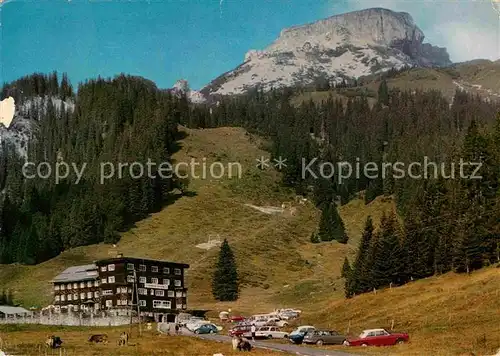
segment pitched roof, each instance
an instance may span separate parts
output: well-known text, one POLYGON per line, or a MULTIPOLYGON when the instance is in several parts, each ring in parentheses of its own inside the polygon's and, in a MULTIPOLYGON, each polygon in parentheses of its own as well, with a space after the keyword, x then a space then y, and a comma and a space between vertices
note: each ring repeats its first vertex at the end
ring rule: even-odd
POLYGON ((14 314, 22 314, 29 313, 31 312, 21 307, 6 306, 0 305, 0 313, 11 315, 14 314))
POLYGON ((74 266, 67 269, 53 279, 53 282, 76 282, 89 280, 93 280, 97 279, 98 275, 97 266, 94 264, 90 264, 88 265, 74 266))
POLYGON ((138 263, 162 263, 169 264, 180 267, 181 268, 190 268, 189 264, 183 263, 175 262, 160 260, 156 260, 143 258, 131 257, 124 256, 122 257, 110 258, 96 261, 94 262, 98 265, 102 265, 106 264, 123 262, 138 263))

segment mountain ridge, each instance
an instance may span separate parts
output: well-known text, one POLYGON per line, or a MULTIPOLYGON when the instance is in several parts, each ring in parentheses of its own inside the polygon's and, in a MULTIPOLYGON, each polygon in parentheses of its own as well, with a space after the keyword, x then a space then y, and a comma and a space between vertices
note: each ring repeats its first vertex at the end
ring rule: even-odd
POLYGON ((248 50, 242 64, 216 78, 200 91, 204 94, 240 94, 252 88, 258 87, 267 90, 273 88, 311 84, 320 79, 339 84, 345 79, 353 79, 368 75, 406 66, 438 67, 452 65, 446 49, 423 43, 425 36, 421 29, 416 25, 410 14, 381 8, 372 8, 338 15, 307 24, 283 29, 278 38, 263 50, 248 50))

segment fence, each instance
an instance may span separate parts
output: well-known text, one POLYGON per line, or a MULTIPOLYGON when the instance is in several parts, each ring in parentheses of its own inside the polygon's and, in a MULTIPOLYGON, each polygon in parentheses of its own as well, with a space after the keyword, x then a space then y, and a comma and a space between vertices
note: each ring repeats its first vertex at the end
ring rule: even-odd
MULTIPOLYGON (((21 315, 10 315, 4 318, 0 318, 0 324, 31 324, 50 325, 73 326, 114 326, 127 325, 130 323, 131 319, 129 312, 94 312, 90 313, 82 312, 72 312, 56 313, 44 311, 42 312, 31 312, 31 314, 21 315)), ((138 322, 138 318, 135 316, 132 317, 132 323, 138 322)))

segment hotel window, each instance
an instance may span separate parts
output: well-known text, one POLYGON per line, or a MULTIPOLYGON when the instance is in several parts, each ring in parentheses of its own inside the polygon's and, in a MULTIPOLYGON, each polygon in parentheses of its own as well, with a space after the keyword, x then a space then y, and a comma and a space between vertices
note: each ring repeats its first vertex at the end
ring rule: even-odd
POLYGON ((169 301, 157 300, 153 300, 153 308, 168 309, 172 308, 171 307, 171 302, 169 301))
POLYGON ((152 278, 151 281, 153 284, 158 284, 158 278, 152 278))
POLYGON ((182 297, 182 292, 181 291, 177 291, 176 293, 176 297, 182 297))
POLYGON ((56 294, 55 299, 56 302, 60 300, 60 296, 58 294, 57 296, 56 294))
POLYGON ((88 281, 87 283, 87 287, 90 288, 93 286, 93 282, 92 281, 88 281))
POLYGON ((60 286, 59 285, 55 285, 54 288, 54 290, 59 291, 60 290, 60 286))
POLYGON ((72 285, 70 282, 66 287, 66 289, 71 290, 72 289, 72 285))
POLYGON ((93 296, 93 292, 87 292, 87 299, 91 299, 93 296))
POLYGON ((174 291, 168 291, 168 297, 174 297, 174 291))
POLYGON ((181 287, 182 285, 182 281, 180 280, 175 280, 174 283, 175 287, 181 287))
POLYGON ((61 295, 61 301, 65 301, 65 295, 61 295))
POLYGON ((168 267, 164 267, 163 269, 163 273, 166 274, 170 274, 170 269, 168 267))
POLYGON ((107 278, 103 278, 101 281, 102 284, 107 284, 107 278))
POLYGON ((73 300, 75 300, 75 301, 79 299, 78 296, 78 294, 74 294, 73 296, 73 300))
POLYGON ((132 293, 132 288, 129 288, 127 289, 128 293, 132 293))
POLYGON ((103 293, 103 295, 113 295, 113 291, 111 290, 104 290, 103 293))
POLYGON ((151 269, 152 272, 157 273, 159 271, 158 266, 152 266, 151 269))
POLYGON ((168 279, 163 279, 163 285, 170 285, 170 280, 168 279))
POLYGON ((134 264, 130 263, 128 263, 127 266, 127 270, 131 271, 134 270, 134 264))
POLYGON ((67 297, 67 300, 70 301, 72 300, 72 296, 70 293, 67 297))
POLYGON ((97 291, 94 292, 94 297, 97 298, 99 298, 99 292, 97 291))
POLYGON ((187 293, 186 292, 182 292, 182 297, 186 297, 187 295, 187 293))
POLYGON ((61 285, 60 288, 61 290, 65 290, 65 285, 61 285))
POLYGON ((163 297, 164 295, 164 291, 162 290, 156 290, 155 293, 156 296, 160 296, 163 297))
POLYGON ((107 267, 106 266, 102 266, 101 268, 101 272, 106 272, 107 271, 107 267))
POLYGON ((108 279, 108 283, 115 283, 115 277, 113 276, 109 276, 108 279))
POLYGON ((146 304, 146 300, 141 300, 140 299, 139 304, 141 307, 146 307, 147 303, 146 304))
POLYGON ((108 270, 109 271, 115 271, 115 264, 110 264, 107 266, 108 270))
POLYGON ((73 283, 73 289, 78 289, 78 283, 73 283))
POLYGON ((107 308, 108 307, 112 307, 113 305, 113 300, 106 300, 105 304, 107 308))
POLYGON ((139 294, 142 295, 147 295, 147 289, 143 288, 139 288, 138 291, 139 294))
POLYGON ((142 272, 146 271, 146 265, 139 265, 139 271, 144 271, 142 272))
POLYGON ((150 295, 153 296, 154 294, 154 289, 151 289, 150 291, 150 295))
POLYGON ((80 288, 85 288, 85 283, 84 282, 80 282, 80 288))
POLYGON ((95 281, 94 282, 94 286, 97 287, 99 286, 99 281, 97 280, 95 281))
POLYGON ((83 300, 85 299, 86 294, 84 293, 80 293, 80 299, 83 300))
POLYGON ((127 278, 127 282, 130 283, 134 283, 134 276, 132 275, 128 275, 127 278))
POLYGON ((181 269, 175 268, 177 269, 174 269, 175 276, 176 275, 181 275, 181 269))
POLYGON ((146 277, 139 277, 139 283, 146 283, 146 277))

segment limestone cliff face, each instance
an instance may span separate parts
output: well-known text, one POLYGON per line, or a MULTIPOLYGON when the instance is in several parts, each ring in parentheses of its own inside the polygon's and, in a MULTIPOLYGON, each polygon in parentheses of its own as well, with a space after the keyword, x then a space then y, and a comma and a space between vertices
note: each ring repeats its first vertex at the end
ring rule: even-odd
POLYGON ((380 8, 373 8, 330 17, 313 23, 289 28, 282 30, 278 39, 264 50, 251 50, 246 54, 244 63, 235 69, 219 77, 202 90, 205 94, 215 93, 220 94, 237 94, 257 86, 266 89, 277 87, 309 84, 318 78, 325 78, 333 82, 340 82, 345 78, 354 78, 408 65, 427 66, 445 66, 451 64, 449 57, 445 49, 423 43, 425 36, 409 14, 380 8))

